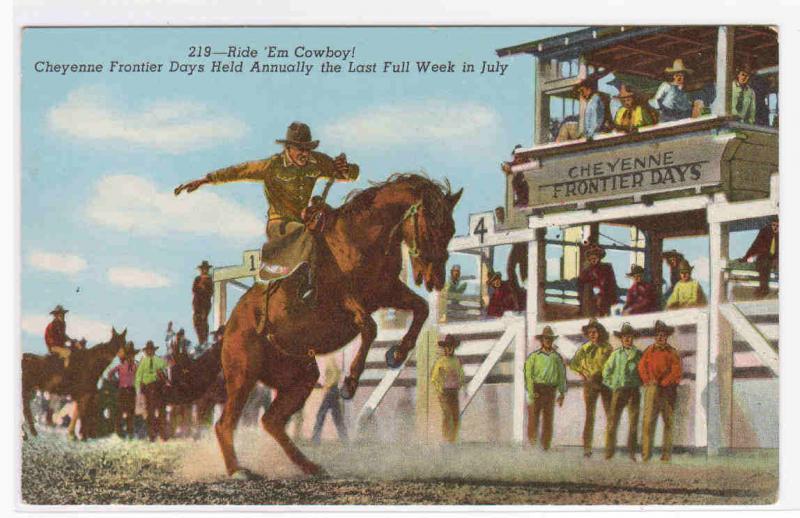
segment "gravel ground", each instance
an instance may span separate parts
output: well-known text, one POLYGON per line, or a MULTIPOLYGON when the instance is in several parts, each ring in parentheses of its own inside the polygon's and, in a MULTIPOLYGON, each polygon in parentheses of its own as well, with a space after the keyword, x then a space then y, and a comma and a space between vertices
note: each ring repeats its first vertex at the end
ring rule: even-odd
POLYGON ((225 476, 221 457, 212 438, 152 443, 111 438, 83 443, 70 442, 61 434, 44 431, 40 437, 22 443, 22 502, 34 505, 178 505, 218 505, 321 504, 340 505, 469 504, 609 504, 767 504, 776 501, 778 478, 777 452, 763 452, 711 458, 703 456, 675 455, 671 464, 631 462, 623 455, 608 462, 601 458, 583 459, 579 448, 558 448, 547 453, 508 445, 465 444, 447 448, 378 444, 341 446, 335 445, 300 445, 310 458, 325 465, 328 477, 305 478, 289 463, 272 440, 258 430, 242 430, 236 440, 241 464, 260 477, 257 481, 233 481, 225 476))

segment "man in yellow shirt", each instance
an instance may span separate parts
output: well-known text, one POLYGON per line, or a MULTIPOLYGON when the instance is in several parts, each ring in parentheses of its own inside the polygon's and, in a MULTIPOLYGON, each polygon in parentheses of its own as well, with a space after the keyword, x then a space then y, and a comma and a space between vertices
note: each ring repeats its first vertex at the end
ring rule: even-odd
POLYGON ((444 439, 449 443, 454 443, 457 437, 460 417, 459 400, 459 391, 464 384, 464 372, 460 361, 454 354, 455 348, 461 343, 451 335, 447 335, 444 340, 437 342, 443 353, 434 364, 431 375, 431 384, 437 394, 442 410, 442 431, 444 439))
POLYGON ((615 97, 619 99, 622 105, 617 111, 614 118, 614 128, 620 131, 631 133, 640 127, 652 125, 658 122, 657 115, 654 110, 650 110, 647 106, 642 105, 637 98, 636 94, 625 84, 621 84, 619 94, 615 97))
POLYGON ((698 281, 692 279, 691 274, 693 268, 686 260, 682 260, 679 267, 680 279, 675 285, 669 298, 666 304, 667 309, 679 309, 705 306, 707 302, 704 292, 698 281))

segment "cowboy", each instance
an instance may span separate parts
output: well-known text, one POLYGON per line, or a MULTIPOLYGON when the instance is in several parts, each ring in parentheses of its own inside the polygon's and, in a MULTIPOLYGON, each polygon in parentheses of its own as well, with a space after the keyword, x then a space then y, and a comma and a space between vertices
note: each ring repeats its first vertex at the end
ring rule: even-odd
POLYGON ((640 404, 640 390, 641 380, 638 373, 638 364, 643 354, 634 345, 634 339, 638 334, 631 325, 626 322, 619 331, 614 331, 614 335, 620 339, 622 346, 613 351, 603 366, 603 384, 612 391, 611 404, 611 416, 607 423, 606 434, 606 446, 605 459, 613 458, 616 449, 618 428, 623 409, 628 408, 629 431, 627 444, 629 457, 635 461, 636 457, 639 412, 640 404))
POLYGON ((493 290, 487 308, 487 316, 494 317, 502 317, 506 311, 518 311, 521 309, 518 298, 518 294, 511 282, 502 280, 502 275, 498 272, 492 272, 489 276, 487 284, 493 290))
POLYGON ((670 270, 670 285, 665 295, 665 300, 667 300, 671 294, 675 286, 680 279, 680 273, 679 269, 681 262, 685 260, 684 255, 674 249, 662 253, 662 258, 666 263, 670 270))
POLYGON ((693 104, 685 90, 685 85, 686 75, 693 73, 693 70, 685 66, 681 57, 674 60, 672 67, 668 67, 663 71, 671 79, 661 83, 655 95, 650 101, 651 106, 658 109, 660 114, 660 120, 663 122, 673 121, 688 118, 692 116, 693 104))
POLYGON ((600 397, 608 421, 611 399, 611 390, 602 383, 603 366, 613 350, 608 341, 609 336, 605 327, 593 318, 582 329, 583 333, 587 340, 578 350, 570 362, 569 367, 581 376, 584 381, 583 386, 583 393, 586 415, 583 433, 583 440, 584 456, 589 458, 592 454, 592 448, 595 414, 598 397, 600 397))
POLYGON ((264 194, 269 206, 266 233, 269 242, 262 249, 262 260, 261 279, 268 280, 286 276, 299 264, 307 262, 309 267, 308 284, 299 288, 303 299, 310 300, 313 289, 312 277, 314 268, 314 238, 306 233, 302 212, 309 205, 314 187, 318 179, 327 178, 331 181, 353 181, 359 177, 359 166, 348 163, 343 153, 334 159, 315 150, 320 142, 312 139, 309 126, 300 122, 293 122, 287 129, 286 138, 275 141, 284 146, 284 151, 265 159, 247 162, 214 171, 201 178, 178 186, 175 190, 175 196, 183 191, 192 192, 201 186, 209 183, 218 184, 239 181, 263 181, 264 194))
POLYGON ((675 402, 677 397, 677 388, 682 376, 681 361, 677 351, 667 343, 667 338, 674 333, 674 328, 669 326, 658 320, 654 325, 655 342, 645 350, 639 363, 638 368, 639 375, 645 387, 644 395, 642 461, 648 461, 651 456, 652 446, 656 425, 659 415, 662 417, 664 425, 663 432, 662 461, 669 461, 671 457, 675 402))
POLYGON ((165 405, 162 400, 160 392, 166 378, 167 363, 161 358, 155 355, 157 348, 151 340, 148 340, 143 350, 145 354, 136 370, 135 377, 135 389, 144 395, 146 404, 146 416, 148 431, 148 436, 151 442, 155 441, 158 434, 165 442, 167 438, 165 413, 165 405))
POLYGON ((605 130, 609 115, 606 99, 598 91, 597 76, 592 76, 583 79, 575 86, 574 90, 581 102, 581 113, 577 122, 565 122, 560 127, 556 142, 561 142, 578 139, 583 137, 591 141, 596 134, 605 130))
POLYGON ((759 287, 756 294, 763 297, 769 293, 769 277, 772 270, 777 268, 779 261, 779 221, 777 217, 772 217, 768 225, 760 229, 755 239, 745 254, 739 261, 746 262, 755 257, 756 269, 759 275, 759 287))
POLYGON ((115 425, 115 431, 120 438, 135 438, 134 426, 136 397, 135 381, 137 366, 135 357, 138 352, 132 342, 128 342, 124 350, 119 353, 120 362, 108 374, 108 380, 117 379, 117 411, 115 425), (123 419, 126 425, 123 428, 123 419))
POLYGON ((644 272, 644 268, 638 265, 632 265, 630 272, 625 276, 632 279, 633 281, 627 292, 626 301, 623 310, 623 315, 639 314, 651 312, 658 310, 658 301, 656 292, 653 285, 643 280, 644 272))
POLYGON ((640 127, 653 125, 657 123, 657 114, 649 109, 649 106, 642 105, 638 97, 627 84, 620 85, 619 93, 615 98, 619 99, 622 105, 617 111, 615 115, 613 124, 615 129, 629 133, 635 131, 640 127))
POLYGON ((666 304, 666 309, 677 309, 704 306, 706 303, 706 298, 703 290, 699 282, 691 278, 691 273, 694 267, 689 264, 687 260, 682 260, 679 267, 680 279, 674 287, 670 296, 666 304))
POLYGON ((752 67, 747 63, 742 63, 737 68, 737 74, 732 84, 731 107, 731 113, 735 116, 742 122, 749 124, 755 124, 756 114, 756 96, 754 91, 750 84, 750 79, 753 73, 752 67))
POLYGON ((461 280, 461 268, 459 264, 455 264, 451 267, 450 274, 450 279, 448 282, 446 287, 448 295, 451 294, 463 294, 467 287, 466 281, 461 280))
POLYGON ((452 443, 456 441, 458 432, 460 415, 458 393, 464 384, 464 372, 461 362, 453 353, 461 342, 451 335, 447 335, 444 340, 438 341, 438 346, 442 349, 442 354, 433 365, 430 382, 437 394, 442 410, 442 433, 446 442, 452 443))
POLYGON ((315 445, 320 443, 322 429, 326 415, 330 411, 339 436, 339 440, 345 444, 348 440, 348 436, 346 428, 343 421, 339 383, 341 376, 341 370, 338 364, 338 355, 334 354, 330 354, 325 358, 324 365, 324 381, 322 387, 324 391, 323 399, 318 410, 312 436, 312 441, 315 445))
POLYGON ((558 337, 550 326, 546 326, 541 334, 534 336, 541 344, 541 348, 535 351, 528 356, 524 365, 524 375, 528 407, 528 416, 527 437, 530 444, 535 445, 537 439, 540 417, 542 422, 541 429, 541 444, 544 451, 550 448, 553 428, 554 406, 556 402, 562 407, 566 390, 566 371, 563 358, 555 349, 554 342, 558 337))
POLYGON ((587 248, 585 254, 588 264, 580 273, 577 287, 581 303, 581 308, 584 315, 589 316, 604 316, 610 314, 611 306, 618 302, 617 287, 614 271, 612 265, 600 261, 605 257, 606 253, 604 249, 595 243, 590 243, 587 248))
POLYGON ((207 260, 203 260, 201 264, 196 267, 200 270, 200 274, 194 279, 192 287, 193 298, 192 302, 193 314, 193 323, 198 339, 198 344, 206 344, 209 332, 208 317, 211 307, 211 301, 213 293, 213 282, 209 272, 212 267, 207 260))
POLYGON ((70 311, 58 305, 49 313, 53 316, 53 320, 47 325, 44 336, 46 345, 50 353, 61 357, 64 363, 64 368, 68 368, 71 349, 65 344, 72 339, 66 334, 66 329, 65 314, 70 311))

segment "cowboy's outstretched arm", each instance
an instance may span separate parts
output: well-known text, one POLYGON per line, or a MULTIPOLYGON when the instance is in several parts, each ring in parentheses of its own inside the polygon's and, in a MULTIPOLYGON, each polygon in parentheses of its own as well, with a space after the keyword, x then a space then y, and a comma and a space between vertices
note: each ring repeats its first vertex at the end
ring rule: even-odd
POLYGON ((321 178, 334 178, 340 181, 355 181, 359 176, 360 172, 359 165, 348 163, 344 154, 341 154, 334 159, 323 153, 311 152, 318 165, 321 178))
POLYGON ((191 181, 187 183, 179 185, 174 192, 176 196, 185 190, 190 193, 205 184, 211 183, 215 184, 239 181, 261 181, 264 177, 264 172, 267 161, 261 160, 248 162, 224 168, 208 173, 205 177, 191 181))

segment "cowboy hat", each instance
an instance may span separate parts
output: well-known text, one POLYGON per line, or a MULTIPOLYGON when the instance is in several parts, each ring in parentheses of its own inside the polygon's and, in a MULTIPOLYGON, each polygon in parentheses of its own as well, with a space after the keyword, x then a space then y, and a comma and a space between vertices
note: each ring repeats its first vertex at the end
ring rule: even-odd
POLYGON ((630 323, 625 322, 619 331, 614 331, 614 335, 617 337, 621 337, 627 335, 635 337, 638 336, 638 332, 632 327, 630 323))
POLYGON ((681 253, 674 249, 664 252, 662 252, 662 258, 667 259, 671 257, 684 257, 681 253))
POLYGON ((213 265, 209 264, 207 260, 203 260, 202 263, 197 266, 198 269, 209 269, 213 267, 213 265))
POLYGON ((535 335, 535 338, 541 341, 544 338, 550 338, 554 340, 558 338, 559 336, 560 335, 555 335, 551 327, 552 326, 545 326, 541 334, 535 335))
POLYGON ((585 336, 588 333, 589 329, 594 328, 598 330, 600 334, 606 336, 609 334, 605 328, 596 318, 592 318, 586 325, 582 326, 582 331, 585 336))
POLYGON ((684 259, 680 262, 679 267, 679 272, 689 272, 691 273, 694 268, 695 267, 691 266, 689 262, 684 259))
POLYGON ((498 272, 491 272, 486 282, 490 284, 494 282, 494 280, 501 280, 502 282, 502 275, 498 272))
POLYGON ((460 341, 452 335, 447 334, 444 339, 437 342, 438 346, 443 348, 450 347, 455 348, 460 345, 460 341))
POLYGON ((145 348, 144 346, 143 351, 154 351, 158 349, 159 347, 154 345, 153 341, 149 339, 146 343, 145 348))
POLYGON ((606 256, 606 251, 599 245, 595 243, 590 243, 585 250, 585 255, 587 258, 592 255, 595 255, 602 259, 606 256))
POLYGON ((69 310, 64 309, 62 305, 59 304, 49 313, 53 315, 60 314, 64 314, 68 312, 69 310))
POLYGON ((134 344, 132 341, 128 341, 125 346, 123 350, 123 354, 126 356, 130 356, 132 357, 136 355, 140 350, 135 348, 134 344))
POLYGON ((674 60, 672 67, 665 68, 664 72, 667 74, 672 74, 682 72, 680 73, 690 74, 694 72, 693 70, 685 66, 681 57, 674 60))
POLYGON ((614 98, 620 99, 624 98, 635 97, 635 92, 629 88, 628 84, 621 84, 620 86, 618 95, 614 96, 614 98))
POLYGON ((736 66, 736 73, 743 72, 745 72, 750 75, 754 74, 755 68, 752 63, 748 62, 749 61, 745 61, 740 63, 736 66))
POLYGON ((668 335, 672 335, 674 332, 674 327, 666 325, 663 321, 657 320, 654 326, 654 334, 658 334, 660 332, 664 332, 668 335))
POLYGON ((644 275, 645 271, 643 267, 638 265, 633 264, 631 268, 630 272, 626 274, 626 277, 632 277, 636 275, 644 275))
POLYGON ((292 122, 288 128, 285 139, 279 139, 275 141, 277 144, 292 145, 304 149, 313 150, 318 146, 319 142, 318 140, 312 140, 309 125, 299 122, 292 122))

